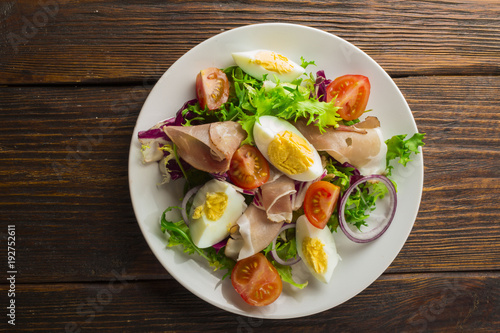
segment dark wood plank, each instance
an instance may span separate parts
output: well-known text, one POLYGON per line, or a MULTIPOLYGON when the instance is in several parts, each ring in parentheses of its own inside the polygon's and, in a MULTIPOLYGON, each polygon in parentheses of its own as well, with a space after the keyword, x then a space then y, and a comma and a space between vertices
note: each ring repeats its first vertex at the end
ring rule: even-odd
POLYGON ((25 0, 0 3, 0 84, 12 84, 137 81, 147 76, 157 78, 177 59, 197 44, 221 32, 249 24, 272 22, 296 23, 319 28, 344 38, 364 50, 394 76, 415 75, 500 73, 500 20, 500 4, 496 1, 468 0, 446 1, 281 1, 219 2, 183 1, 160 2, 151 0, 137 2, 129 1, 97 0, 81 2, 62 0, 25 0))
POLYGON ((485 269, 498 269, 500 265, 500 247, 498 240, 500 230, 497 223, 500 219, 500 170, 497 165, 500 158, 500 98, 496 92, 500 90, 500 79, 494 75, 474 78, 454 77, 437 77, 406 78, 396 80, 411 108, 420 132, 427 133, 426 144, 424 148, 424 188, 421 207, 415 226, 403 250, 388 271, 397 271, 403 267, 422 271, 459 269, 460 264, 464 270, 485 269), (460 254, 462 248, 468 248, 467 254, 460 254), (452 235, 453 240, 449 243, 445 239, 452 235))
MULTIPOLYGON (((117 276, 101 283, 85 284, 73 284, 21 285, 16 293, 16 331, 79 332, 89 331, 128 332, 176 331, 183 332, 254 332, 287 332, 291 330, 303 332, 329 332, 334 331, 353 332, 495 332, 500 326, 499 273, 392 275, 384 275, 359 295, 337 307, 312 316, 283 320, 250 318, 223 311, 197 298, 175 281, 145 281, 122 280, 119 270, 117 276)), ((11 329, 4 318, 0 324, 1 328, 11 329)), ((0 291, 4 295, 8 288, 2 284, 0 291)))
POLYGON ((148 90, 142 86, 124 87, 83 88, 75 87, 45 88, 22 88, 2 89, 1 123, 4 130, 0 151, 1 157, 0 185, 1 225, 15 224, 17 228, 17 260, 21 279, 25 281, 76 281, 100 279, 110 276, 112 269, 119 267, 133 268, 133 273, 145 278, 152 275, 156 278, 168 276, 147 246, 138 226, 132 208, 128 188, 128 154, 132 131, 139 111, 148 90), (111 104, 122 111, 118 114, 112 113, 111 104))
MULTIPOLYGON (((136 222, 129 198, 127 174, 128 151, 135 119, 150 87, 132 86, 115 87, 18 87, 0 88, 0 129, 2 136, 0 151, 0 225, 17 224, 19 277, 22 283, 60 281, 87 281, 109 279, 113 269, 124 268, 130 274, 144 279, 169 277, 147 247, 136 222)), ((500 266, 500 224, 500 193, 498 163, 499 155, 500 77, 410 77, 396 80, 412 109, 421 132, 427 132, 427 144, 424 149, 425 181, 421 209, 413 230, 403 250, 388 269, 390 273, 489 270, 497 270, 500 266)), ((0 258, 4 263, 6 254, 2 251, 0 258)), ((7 230, 0 230, 3 239, 7 230)))

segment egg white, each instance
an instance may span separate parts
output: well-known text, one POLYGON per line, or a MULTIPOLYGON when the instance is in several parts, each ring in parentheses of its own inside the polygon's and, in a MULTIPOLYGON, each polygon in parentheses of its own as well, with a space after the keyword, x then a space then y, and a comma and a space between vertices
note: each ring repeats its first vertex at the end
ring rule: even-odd
POLYGON ((208 182, 198 191, 193 200, 193 203, 189 215, 189 228, 194 244, 200 248, 207 248, 225 239, 229 234, 229 229, 236 224, 237 219, 241 216, 246 208, 244 197, 228 184, 213 179, 208 182), (203 214, 200 218, 196 219, 192 218, 194 210, 205 203, 207 193, 213 193, 215 192, 224 192, 228 198, 227 206, 223 214, 218 220, 214 221, 210 220, 203 214))
POLYGON ((327 226, 323 229, 317 228, 310 223, 304 214, 297 219, 296 226, 296 236, 297 252, 300 257, 309 270, 312 275, 323 283, 328 283, 331 279, 334 270, 337 265, 340 258, 337 251, 333 234, 327 226), (323 249, 327 255, 327 270, 322 274, 317 273, 309 264, 306 259, 302 250, 302 245, 306 237, 315 238, 321 241, 324 245, 323 249))
POLYGON ((261 50, 252 50, 254 51, 240 52, 232 53, 233 59, 238 66, 245 72, 251 76, 257 79, 262 80, 263 76, 267 74, 267 79, 271 80, 275 82, 277 78, 281 82, 291 82, 297 78, 301 75, 305 73, 305 69, 296 63, 287 58, 290 65, 291 65, 292 69, 291 71, 284 73, 279 73, 272 71, 268 70, 256 62, 256 55, 260 52, 271 52, 273 51, 261 50))
POLYGON ((294 180, 303 181, 311 181, 316 179, 321 176, 323 172, 323 168, 319 154, 301 133, 291 124, 287 121, 273 116, 262 116, 256 122, 253 129, 254 140, 258 149, 269 162, 273 164, 269 157, 268 150, 269 145, 273 140, 276 135, 284 131, 292 132, 305 140, 310 146, 313 153, 313 164, 303 173, 292 175, 286 175, 294 180))

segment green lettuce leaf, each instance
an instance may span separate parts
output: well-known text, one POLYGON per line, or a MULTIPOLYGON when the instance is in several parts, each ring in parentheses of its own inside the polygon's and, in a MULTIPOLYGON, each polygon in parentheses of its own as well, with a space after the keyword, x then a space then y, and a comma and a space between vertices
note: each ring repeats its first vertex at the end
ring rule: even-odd
POLYGON ((367 225, 365 220, 369 217, 371 212, 376 209, 376 203, 378 199, 382 199, 388 193, 388 189, 383 182, 366 182, 357 186, 357 190, 353 191, 347 199, 345 206, 345 218, 346 222, 353 224, 359 229, 363 226, 368 226, 367 225))
POLYGON ((417 154, 419 153, 418 147, 426 145, 423 141, 426 133, 416 133, 410 138, 405 140, 407 134, 396 135, 386 141, 387 148, 386 161, 386 166, 387 174, 390 176, 393 168, 390 164, 391 161, 397 159, 397 162, 405 166, 411 161, 410 157, 412 153, 417 154))
POLYGON ((308 285, 308 280, 304 283, 298 283, 293 280, 292 273, 292 268, 291 266, 287 266, 281 265, 276 262, 273 260, 270 262, 274 265, 278 272, 283 282, 286 282, 298 288, 302 289, 308 285))
MULTIPOLYGON (((276 251, 279 257, 285 261, 296 257, 297 255, 295 233, 294 228, 283 231, 278 237, 276 243, 276 251)), ((290 266, 282 265, 276 262, 272 257, 270 253, 272 249, 272 242, 263 250, 264 254, 277 270, 283 282, 286 282, 295 286, 296 287, 301 289, 307 286, 308 282, 302 283, 297 283, 293 280, 292 273, 292 267, 290 266)))

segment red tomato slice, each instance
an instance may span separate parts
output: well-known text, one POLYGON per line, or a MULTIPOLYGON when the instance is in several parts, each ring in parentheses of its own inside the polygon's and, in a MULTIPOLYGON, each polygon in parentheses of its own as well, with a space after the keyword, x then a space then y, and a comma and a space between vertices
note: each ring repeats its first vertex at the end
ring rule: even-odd
POLYGON ((196 82, 196 91, 198 100, 202 108, 206 107, 210 110, 217 110, 223 103, 227 102, 229 94, 229 89, 230 85, 228 80, 226 74, 217 68, 212 67, 203 70, 197 75, 196 82))
POLYGON ((335 106, 340 107, 338 114, 345 120, 354 120, 360 117, 365 110, 368 102, 371 87, 368 77, 361 75, 345 75, 337 78, 328 85, 326 93, 327 95, 327 102, 331 101, 336 95, 335 106))
POLYGON ((270 174, 269 165, 267 161, 257 148, 249 145, 243 145, 235 152, 231 160, 228 174, 231 181, 236 185, 244 189, 253 189, 258 187, 267 182, 270 174))
POLYGON ((282 291, 282 281, 276 269, 261 252, 252 256, 238 261, 232 270, 231 277, 232 284, 235 289, 240 295, 244 301, 253 306, 263 306, 268 305, 275 301, 280 295, 282 291))
POLYGON ((335 208, 340 192, 340 187, 337 186, 329 182, 323 181, 319 181, 310 185, 306 193, 303 206, 305 214, 311 224, 318 228, 323 229, 326 225, 335 208))

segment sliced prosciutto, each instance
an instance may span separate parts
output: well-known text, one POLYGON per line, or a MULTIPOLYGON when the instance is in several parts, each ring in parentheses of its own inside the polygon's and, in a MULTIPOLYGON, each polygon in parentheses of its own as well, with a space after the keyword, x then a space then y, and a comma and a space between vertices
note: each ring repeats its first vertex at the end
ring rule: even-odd
POLYGON ((362 175, 381 174, 385 171, 385 159, 387 147, 383 139, 380 127, 380 123, 376 117, 367 117, 366 120, 355 125, 339 127, 339 129, 327 128, 325 133, 320 133, 318 127, 313 125, 306 125, 306 121, 299 121, 295 124, 298 129, 317 150, 326 152, 341 163, 347 162, 358 168, 362 175))
POLYGON ((291 196, 296 192, 294 180, 282 174, 280 177, 273 181, 262 185, 260 189, 261 191, 262 205, 267 215, 267 217, 270 221, 278 223, 285 222, 291 222, 293 211, 291 196))
POLYGON ((239 234, 234 237, 236 238, 229 238, 225 249, 226 256, 239 260, 252 256, 252 255, 261 251, 269 245, 278 234, 284 222, 278 223, 272 222, 268 220, 266 212, 258 208, 251 203, 247 208, 242 216, 238 219, 237 224, 239 227, 239 234))
POLYGON ((163 128, 164 132, 172 141, 176 145, 179 156, 193 167, 200 170, 211 173, 219 173, 226 172, 229 168, 231 158, 234 153, 246 136, 245 132, 238 123, 230 121, 193 126, 171 126, 163 128))

